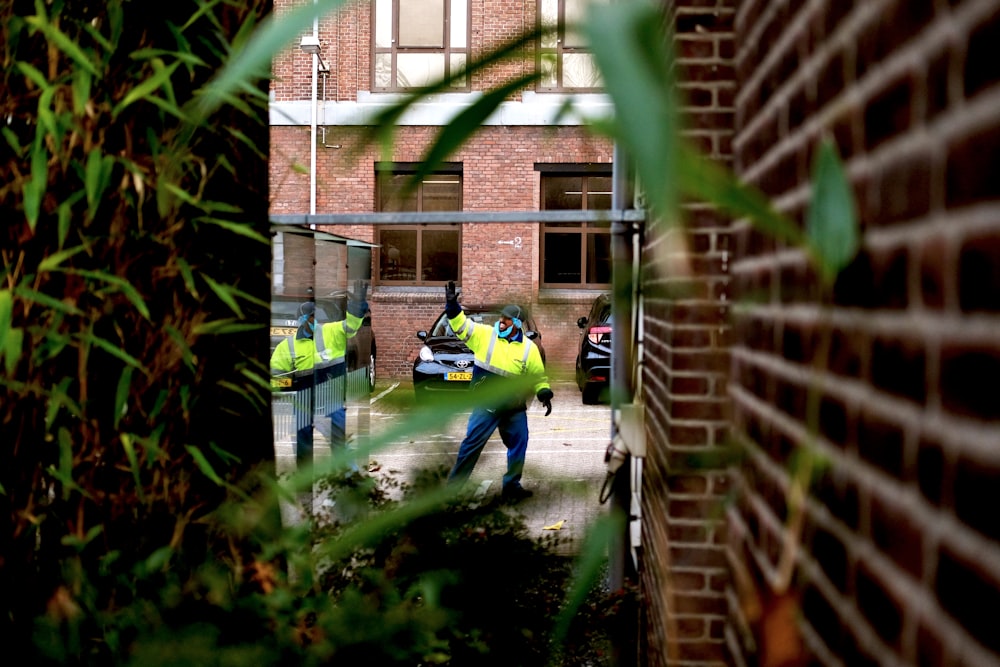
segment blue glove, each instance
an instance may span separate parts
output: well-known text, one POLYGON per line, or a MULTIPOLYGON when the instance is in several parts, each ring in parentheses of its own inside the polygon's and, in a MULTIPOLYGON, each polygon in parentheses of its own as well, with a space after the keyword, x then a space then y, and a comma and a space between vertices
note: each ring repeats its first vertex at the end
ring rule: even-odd
POLYGON ((458 302, 458 296, 454 281, 448 281, 446 288, 446 304, 445 311, 448 318, 455 318, 461 311, 461 307, 458 302))
POLYGON ((536 396, 539 401, 546 409, 545 416, 547 416, 551 413, 552 409, 551 401, 554 395, 550 389, 546 388, 539 391, 536 396))
POLYGON ((367 285, 364 280, 359 279, 355 281, 355 288, 348 301, 348 313, 359 318, 363 318, 368 308, 366 299, 367 289, 367 285))

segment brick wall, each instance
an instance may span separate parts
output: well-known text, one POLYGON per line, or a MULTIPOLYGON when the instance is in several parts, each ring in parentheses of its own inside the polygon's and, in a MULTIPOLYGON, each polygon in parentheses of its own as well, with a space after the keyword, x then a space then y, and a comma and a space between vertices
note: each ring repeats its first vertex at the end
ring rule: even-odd
MULTIPOLYGON (((568 376, 573 370, 580 334, 576 319, 586 314, 594 292, 538 294, 539 240, 537 223, 469 224, 463 226, 462 273, 460 282, 465 303, 524 302, 532 310, 541 333, 551 375, 568 376), (523 240, 520 248, 497 242, 517 237, 523 240)), ((533 163, 610 162, 612 153, 610 142, 592 137, 579 128, 514 127, 486 126, 450 160, 463 164, 463 208, 470 211, 539 210, 539 175, 533 163)), ((376 284, 368 297, 373 309, 373 332, 378 342, 377 374, 385 378, 410 378, 413 358, 420 345, 414 333, 428 328, 443 308, 443 289, 384 287, 376 284)), ((317 148, 317 213, 375 212, 375 162, 383 158, 370 146, 359 150, 360 128, 340 127, 330 129, 341 148, 317 148)), ((271 128, 271 180, 272 214, 308 211, 309 174, 299 166, 309 164, 309 129, 284 125, 271 128)), ((401 127, 391 160, 416 163, 438 128, 429 127, 401 127)), ((370 225, 332 227, 332 233, 368 241, 375 239, 370 225)))
POLYGON ((736 585, 730 587, 731 614, 726 637, 732 664, 777 664, 774 649, 793 650, 796 637, 806 658, 789 664, 854 665, 1000 665, 1000 522, 996 519, 1000 470, 1000 396, 995 379, 1000 365, 1000 149, 1000 1, 869 0, 865 2, 748 0, 736 3, 737 129, 733 142, 736 169, 794 219, 802 221, 809 196, 808 170, 817 142, 826 135, 835 138, 855 192, 864 233, 862 252, 824 299, 802 254, 736 224, 731 272, 735 298, 731 388, 735 430, 747 458, 733 478, 739 500, 728 509, 733 567, 754 579, 771 628, 785 632, 783 647, 767 640, 736 585), (803 511, 801 531, 788 529, 799 516, 789 503, 790 470, 810 444, 822 462, 803 511), (794 568, 782 577, 781 555, 794 555, 794 568), (760 652, 753 658, 748 640, 755 631, 760 652), (783 548, 788 542, 802 546, 794 554, 783 548))
MULTIPOLYGON (((721 503, 729 487, 723 470, 690 465, 691 459, 714 453, 727 443, 726 373, 728 368, 727 271, 729 256, 729 221, 705 205, 685 206, 685 230, 650 237, 643 253, 649 278, 644 283, 646 351, 642 398, 647 407, 648 449, 643 471, 642 499, 644 557, 639 572, 645 602, 645 662, 649 665, 705 666, 725 664, 723 634, 727 605, 724 593, 727 578, 721 503)), ((680 86, 687 136, 707 154, 728 166, 730 159, 734 89, 733 63, 733 2, 677 2, 667 3, 667 18, 675 28, 680 86)))

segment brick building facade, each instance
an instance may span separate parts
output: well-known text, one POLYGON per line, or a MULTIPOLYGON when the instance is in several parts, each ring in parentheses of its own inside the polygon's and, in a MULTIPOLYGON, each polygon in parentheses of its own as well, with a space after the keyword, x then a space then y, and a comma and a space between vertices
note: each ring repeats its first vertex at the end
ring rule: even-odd
MULTIPOLYGON (((803 222, 810 194, 810 165, 821 138, 835 139, 855 195, 863 233, 861 251, 829 294, 822 294, 803 254, 697 203, 688 206, 683 258, 696 272, 681 296, 658 278, 644 285, 642 386, 648 444, 641 487, 642 545, 638 576, 644 604, 640 652, 643 664, 700 667, 728 665, 1000 665, 997 623, 1000 600, 1000 523, 994 518, 1000 465, 1000 402, 991 371, 1000 368, 1000 88, 1000 1, 988 0, 917 1, 665 0, 665 18, 674 29, 689 136, 793 219, 803 222), (797 503, 795 477, 806 452, 814 457, 809 494, 797 503), (741 454, 738 467, 716 463, 735 449, 741 454)), ((506 122, 491 122, 453 159, 463 165, 463 210, 539 210, 541 163, 610 163, 612 149, 574 124, 554 125, 551 113, 560 97, 527 90, 511 100, 506 122)), ((371 85, 371 21, 364 3, 318 29, 335 89, 327 91, 324 144, 317 152, 316 212, 374 212, 376 151, 353 151, 364 125, 348 120, 379 105, 371 85)), ((461 281, 469 302, 517 296, 532 303, 555 368, 570 368, 577 338, 575 322, 593 291, 541 288, 539 225, 528 220, 522 225, 464 225, 461 281), (500 244, 517 235, 521 246, 500 244)), ((293 49, 277 61, 272 120, 272 213, 305 213, 309 207, 309 57, 293 49)), ((406 377, 418 330, 441 309, 440 289, 379 285, 371 292, 382 375, 406 377)), ((470 3, 473 51, 535 20, 534 2, 470 3)), ((438 125, 417 120, 400 126, 393 162, 415 161, 438 125)), ((651 249, 671 239, 648 237, 644 276, 657 276, 651 249)), ((337 234, 373 241, 371 226, 337 227, 337 234)), ((494 72, 471 82, 475 91, 497 81, 494 72)))
MULTIPOLYGON (((400 96, 373 90, 370 4, 360 3, 318 22, 316 33, 321 44, 319 82, 315 190, 315 214, 377 213, 377 163, 412 164, 417 162, 447 119, 469 104, 477 92, 496 85, 500 78, 530 67, 519 60, 473 76, 468 93, 443 93, 416 107, 411 119, 404 118, 397 132, 391 157, 380 153, 380 147, 364 140, 372 114, 400 96)), ((583 113, 605 113, 609 107, 601 94, 545 94, 528 89, 505 102, 498 117, 491 119, 475 137, 447 160, 462 171, 462 211, 536 211, 542 208, 540 183, 547 166, 562 165, 570 168, 595 167, 611 173, 612 147, 608 140, 588 134, 578 117, 557 118, 560 107, 571 96, 583 113)), ((531 310, 542 333, 550 374, 561 377, 572 373, 580 334, 575 320, 586 313, 593 298, 609 285, 547 288, 541 285, 540 233, 538 223, 527 219, 524 223, 462 224, 461 269, 455 280, 462 288, 464 304, 522 302, 531 310)), ((271 213, 275 216, 310 213, 311 85, 313 56, 291 48, 275 60, 271 120, 271 213)), ((373 330, 378 341, 378 375, 408 379, 419 343, 415 332, 428 328, 443 308, 443 286, 384 284, 373 265, 373 282, 369 298, 373 312, 373 330)), ((534 24, 535 4, 515 2, 490 3, 472 2, 469 20, 472 56, 481 55, 534 24)), ((378 245, 376 226, 362 224, 337 226, 334 233, 378 245)), ((297 2, 275 2, 277 14, 291 10, 297 2)))

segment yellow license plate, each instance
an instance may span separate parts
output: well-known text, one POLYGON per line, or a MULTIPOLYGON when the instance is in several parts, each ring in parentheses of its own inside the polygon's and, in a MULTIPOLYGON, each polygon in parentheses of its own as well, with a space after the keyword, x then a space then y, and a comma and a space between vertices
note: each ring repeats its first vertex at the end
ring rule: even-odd
POLYGON ((292 378, 271 378, 271 386, 279 388, 290 388, 292 385, 292 378))
POLYGON ((280 327, 272 326, 270 329, 270 336, 286 336, 295 335, 297 330, 295 327, 280 327))
POLYGON ((446 381, 472 381, 472 372, 450 372, 446 374, 446 381))

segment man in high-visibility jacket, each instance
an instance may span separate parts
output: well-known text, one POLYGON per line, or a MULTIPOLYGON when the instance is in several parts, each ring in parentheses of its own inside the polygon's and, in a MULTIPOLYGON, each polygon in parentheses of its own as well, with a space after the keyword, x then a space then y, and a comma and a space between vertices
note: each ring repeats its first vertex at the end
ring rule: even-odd
POLYGON ((298 328, 294 336, 289 336, 277 345, 270 359, 271 375, 278 377, 291 377, 302 382, 308 388, 297 393, 294 408, 296 427, 296 461, 301 464, 312 461, 313 443, 313 411, 326 415, 316 425, 328 439, 332 450, 344 444, 345 437, 346 415, 344 389, 346 373, 346 354, 347 340, 355 336, 361 325, 363 316, 367 308, 366 297, 367 287, 364 281, 355 282, 355 291, 350 294, 344 319, 319 325, 320 335, 316 337, 315 303, 305 302, 299 308, 298 328))
MULTIPOLYGON (((446 313, 451 327, 458 337, 475 355, 472 384, 475 392, 490 387, 503 391, 505 380, 508 386, 511 378, 526 376, 536 397, 546 409, 545 416, 551 414, 553 393, 547 379, 543 360, 537 346, 523 334, 523 311, 516 304, 503 307, 499 321, 493 327, 467 319, 459 304, 454 282, 449 282, 446 288, 446 313)), ((515 390, 498 403, 494 399, 486 405, 474 407, 468 422, 466 435, 460 446, 456 461, 448 477, 449 482, 463 483, 470 475, 492 433, 498 429, 502 440, 507 449, 507 469, 502 481, 501 499, 508 502, 516 502, 533 494, 521 484, 529 436, 526 409, 531 394, 515 390)))

